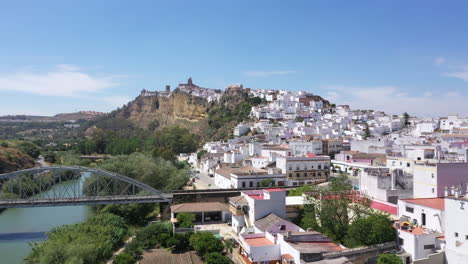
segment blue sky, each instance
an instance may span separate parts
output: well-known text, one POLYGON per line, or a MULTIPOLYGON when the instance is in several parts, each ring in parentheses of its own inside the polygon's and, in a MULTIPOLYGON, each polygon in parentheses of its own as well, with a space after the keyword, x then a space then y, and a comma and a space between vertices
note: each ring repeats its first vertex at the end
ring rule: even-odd
POLYGON ((2 2, 0 10, 0 114, 51 114, 84 110, 109 111, 135 97, 141 89, 162 90, 166 84, 176 85, 191 76, 198 85, 219 89, 235 83, 242 83, 245 87, 271 89, 304 90, 318 94, 339 104, 350 104, 352 108, 373 108, 394 113, 406 112, 423 116, 457 113, 468 115, 468 36, 465 31, 468 24, 468 1, 311 1, 218 1, 118 1, 114 0, 90 1, 19 1, 2 2))

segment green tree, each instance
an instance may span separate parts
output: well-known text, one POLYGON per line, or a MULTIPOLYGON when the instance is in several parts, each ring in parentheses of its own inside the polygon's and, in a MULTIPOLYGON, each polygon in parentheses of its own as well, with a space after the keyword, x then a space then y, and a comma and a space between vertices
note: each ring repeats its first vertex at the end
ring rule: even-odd
POLYGON ((56 161, 56 155, 53 151, 49 151, 45 153, 44 154, 43 156, 45 161, 51 163, 55 163, 56 161))
POLYGON ((364 134, 364 139, 366 139, 372 136, 371 132, 370 131, 368 123, 365 123, 364 134))
MULTIPOLYGON (((179 170, 169 161, 160 158, 156 158, 140 153, 134 153, 130 155, 115 156, 109 159, 100 164, 99 167, 105 170, 115 172, 137 180, 160 190, 176 190, 182 188, 187 182, 190 177, 189 174, 188 169, 183 169, 179 170)), ((85 190, 94 186, 92 180, 94 178, 88 178, 91 180, 85 182, 85 190)))
POLYGON ((204 263, 209 264, 230 264, 231 262, 229 258, 225 256, 218 252, 211 252, 206 254, 205 254, 203 258, 204 258, 204 263))
POLYGON ((396 234, 391 221, 387 215, 374 213, 367 217, 359 218, 352 222, 349 228, 344 244, 349 247, 367 246, 387 242, 394 241, 396 234))
POLYGON ((222 242, 218 239, 211 233, 207 232, 200 232, 193 234, 190 238, 190 245, 197 251, 199 255, 203 256, 207 253, 214 252, 222 252, 224 248, 224 246, 222 242))
POLYGON ((351 190, 351 186, 346 177, 337 177, 334 182, 332 181, 327 188, 319 187, 314 186, 314 190, 308 193, 307 197, 309 202, 307 206, 309 211, 304 213, 303 223, 302 224, 321 232, 330 237, 337 243, 343 243, 348 231, 350 223, 360 218, 370 214, 369 204, 369 200, 355 195, 351 190), (316 221, 306 219, 310 217, 315 217, 316 221))
POLYGON ((203 149, 201 150, 197 153, 197 159, 200 160, 202 156, 206 154, 207 152, 207 151, 203 149))
POLYGON ((392 254, 384 253, 379 256, 377 260, 377 264, 403 264, 403 262, 401 258, 397 255, 396 254, 392 254))
POLYGON ((258 187, 271 187, 275 185, 275 181, 271 178, 270 178, 262 180, 258 183, 258 187))
POLYGON ((182 212, 177 214, 177 218, 179 225, 179 227, 184 228, 191 228, 193 227, 193 223, 195 220, 195 214, 193 214, 185 212, 182 212))
POLYGON ((40 153, 40 148, 34 144, 29 142, 22 142, 16 147, 20 150, 27 154, 31 157, 35 159, 36 159, 39 157, 40 153))
POLYGON ((299 187, 292 189, 288 191, 288 196, 302 196, 302 194, 309 192, 313 190, 314 190, 312 186, 306 184, 299 187))
POLYGON ((403 115, 404 122, 404 126, 409 126, 410 124, 409 119, 410 117, 408 113, 406 111, 403 115))
POLYGON ((45 242, 34 244, 31 253, 25 260, 25 264, 51 264, 74 263, 98 263, 103 262, 108 259, 123 240, 127 233, 127 227, 123 218, 110 214, 99 214, 83 222, 78 224, 59 227, 48 233, 48 238, 45 242))
POLYGON ((132 264, 136 262, 136 258, 130 254, 126 252, 122 252, 122 253, 114 257, 113 262, 115 264, 132 264))

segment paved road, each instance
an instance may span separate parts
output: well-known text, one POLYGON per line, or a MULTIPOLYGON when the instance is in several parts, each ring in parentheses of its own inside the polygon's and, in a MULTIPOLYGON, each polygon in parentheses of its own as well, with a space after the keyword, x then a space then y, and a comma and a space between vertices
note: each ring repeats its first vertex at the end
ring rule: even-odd
POLYGON ((194 183, 197 189, 216 189, 220 188, 216 186, 214 182, 214 177, 209 177, 208 174, 202 172, 198 173, 194 172, 198 170, 196 169, 193 171, 193 177, 195 177, 195 183, 194 183))

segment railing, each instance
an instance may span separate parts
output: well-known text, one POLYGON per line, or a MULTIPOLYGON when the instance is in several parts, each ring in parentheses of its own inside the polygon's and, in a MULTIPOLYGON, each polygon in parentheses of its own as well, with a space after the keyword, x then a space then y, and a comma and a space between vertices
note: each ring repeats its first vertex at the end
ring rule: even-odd
POLYGON ((392 242, 387 242, 370 246, 367 246, 356 248, 347 249, 339 251, 333 252, 324 253, 323 256, 326 259, 330 259, 339 257, 343 256, 356 255, 367 253, 372 251, 381 250, 385 250, 397 248, 397 245, 395 241, 390 241, 392 242))

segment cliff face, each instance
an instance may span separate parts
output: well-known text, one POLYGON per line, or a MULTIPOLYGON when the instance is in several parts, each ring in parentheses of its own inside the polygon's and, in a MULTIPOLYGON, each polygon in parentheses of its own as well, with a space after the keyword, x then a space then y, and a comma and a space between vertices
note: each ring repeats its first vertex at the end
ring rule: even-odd
POLYGON ((125 107, 116 113, 115 117, 119 119, 125 119, 130 121, 138 127, 154 129, 174 125, 181 127, 187 128, 198 134, 202 133, 207 127, 207 119, 208 115, 207 110, 208 102, 201 98, 197 98, 185 93, 175 92, 170 97, 154 96, 139 96, 125 107))
POLYGON ((36 165, 35 161, 29 156, 19 150, 12 148, 0 147, 0 173, 5 173, 23 169, 31 168, 36 165))

